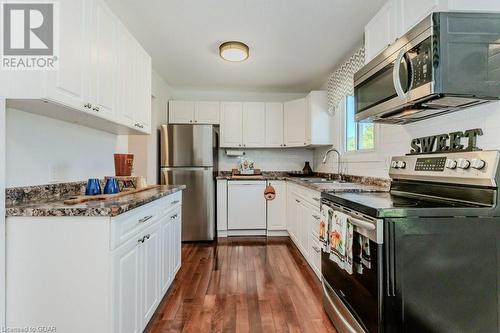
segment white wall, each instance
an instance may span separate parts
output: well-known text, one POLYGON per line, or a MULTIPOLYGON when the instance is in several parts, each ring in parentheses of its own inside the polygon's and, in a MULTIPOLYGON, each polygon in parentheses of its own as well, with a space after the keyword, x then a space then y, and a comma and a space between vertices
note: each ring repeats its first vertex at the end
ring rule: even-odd
POLYGON ((245 155, 241 157, 230 157, 225 154, 226 149, 219 149, 219 171, 229 171, 233 168, 237 168, 239 164, 240 159, 244 159, 253 160, 255 163, 255 168, 267 171, 297 171, 303 169, 305 161, 309 161, 313 170, 313 156, 314 152, 312 149, 296 148, 289 148, 285 149, 249 149, 245 150, 245 155))
POLYGON ((10 187, 83 180, 92 177, 102 177, 108 175, 114 175, 114 168, 113 153, 118 152, 127 152, 127 136, 119 136, 78 125, 53 119, 14 109, 7 109, 6 116, 6 186, 10 187))
POLYGON ((151 135, 143 135, 129 136, 128 143, 129 153, 134 154, 134 174, 146 177, 148 184, 156 184, 158 181, 158 145, 159 135, 158 130, 160 125, 167 123, 167 108, 168 100, 173 96, 173 90, 153 69, 152 74, 152 106, 151 125, 152 131, 151 135))
MULTIPOLYGON (((414 138, 431 135, 475 128, 482 128, 485 135, 478 137, 478 148, 500 150, 500 102, 494 102, 442 116, 406 125, 380 125, 376 130, 376 150, 372 153, 345 154, 344 159, 347 163, 347 174, 388 178, 389 162, 391 156, 403 155, 409 152, 410 146, 410 141, 414 138)), ((331 155, 326 165, 320 163, 326 148, 315 150, 314 157, 316 167, 315 171, 336 172, 335 156, 331 155)), ((335 131, 341 134, 341 124, 338 113, 332 123, 335 131)), ((335 147, 340 147, 340 139, 336 140, 335 147)))

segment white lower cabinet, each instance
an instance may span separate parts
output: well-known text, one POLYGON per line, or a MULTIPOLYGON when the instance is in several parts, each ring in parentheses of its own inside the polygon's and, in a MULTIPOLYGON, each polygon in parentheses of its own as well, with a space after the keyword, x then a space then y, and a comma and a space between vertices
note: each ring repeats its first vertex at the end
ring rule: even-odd
POLYGON ((141 264, 141 249, 138 242, 135 238, 128 241, 113 254, 113 270, 116 275, 114 283, 114 290, 115 288, 113 303, 117 305, 114 314, 114 331, 125 333, 136 333, 141 331, 140 317, 139 316, 141 288, 140 278, 141 264))
POLYGON ((142 295, 141 306, 141 311, 140 311, 142 327, 145 327, 154 313, 158 304, 159 304, 161 295, 160 290, 160 262, 161 256, 160 249, 161 227, 160 223, 157 223, 144 232, 145 234, 141 244, 141 271, 140 269, 141 283, 140 294, 142 295))
POLYGON ((46 324, 57 327, 57 331, 77 333, 99 332, 108 333, 138 333, 143 331, 171 284, 181 265, 181 191, 114 217, 7 217, 8 235, 6 239, 7 267, 7 312, 6 325, 10 327, 35 327, 46 324))
POLYGON ((287 229, 286 216, 287 199, 286 182, 284 181, 268 181, 268 185, 273 186, 275 190, 276 194, 275 199, 267 202, 267 230, 278 231, 282 231, 287 229))
POLYGON ((286 209, 287 229, 290 237, 318 277, 319 279, 321 275, 321 250, 318 237, 319 229, 319 225, 320 207, 319 203, 320 199, 320 193, 292 183, 287 183, 287 205, 286 209))

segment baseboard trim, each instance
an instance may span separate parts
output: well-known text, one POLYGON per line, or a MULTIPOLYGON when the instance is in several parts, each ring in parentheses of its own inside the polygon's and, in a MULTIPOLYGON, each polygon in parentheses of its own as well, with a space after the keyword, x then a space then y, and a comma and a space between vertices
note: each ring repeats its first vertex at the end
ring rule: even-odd
POLYGON ((228 230, 227 232, 227 236, 265 236, 266 234, 266 230, 228 230))
POLYGON ((228 235, 226 230, 222 231, 217 231, 217 237, 220 238, 226 238, 228 235))
POLYGON ((289 236, 288 232, 285 230, 267 230, 267 236, 271 237, 280 236, 289 236))

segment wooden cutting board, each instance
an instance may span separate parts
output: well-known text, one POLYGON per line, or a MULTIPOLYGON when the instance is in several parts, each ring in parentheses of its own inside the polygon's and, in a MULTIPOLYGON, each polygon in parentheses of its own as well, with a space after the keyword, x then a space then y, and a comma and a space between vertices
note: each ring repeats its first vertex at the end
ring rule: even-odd
POLYGON ((111 200, 128 195, 137 193, 156 188, 160 187, 160 185, 151 185, 146 187, 138 189, 129 190, 114 194, 105 194, 90 196, 75 196, 68 199, 64 201, 64 204, 69 205, 74 205, 90 201, 104 201, 111 200))

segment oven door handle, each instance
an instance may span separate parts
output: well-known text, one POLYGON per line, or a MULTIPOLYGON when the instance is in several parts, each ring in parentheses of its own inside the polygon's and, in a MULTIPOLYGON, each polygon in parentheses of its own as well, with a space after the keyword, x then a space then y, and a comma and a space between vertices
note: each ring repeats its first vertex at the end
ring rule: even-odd
POLYGON ((361 228, 372 231, 376 229, 376 225, 369 222, 364 221, 356 218, 351 217, 353 216, 348 216, 350 223, 361 228))

